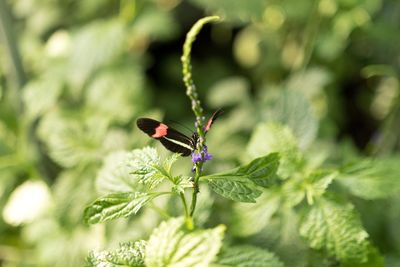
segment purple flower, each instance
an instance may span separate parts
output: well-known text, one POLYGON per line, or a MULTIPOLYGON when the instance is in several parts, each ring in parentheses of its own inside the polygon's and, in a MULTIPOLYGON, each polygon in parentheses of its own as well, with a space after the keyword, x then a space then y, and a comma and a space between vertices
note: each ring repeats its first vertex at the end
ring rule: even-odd
POLYGON ((204 159, 202 159, 202 154, 197 152, 193 152, 192 155, 192 162, 195 164, 201 161, 205 162, 212 159, 213 158, 211 154, 208 153, 208 151, 207 146, 203 146, 202 151, 204 154, 204 159))

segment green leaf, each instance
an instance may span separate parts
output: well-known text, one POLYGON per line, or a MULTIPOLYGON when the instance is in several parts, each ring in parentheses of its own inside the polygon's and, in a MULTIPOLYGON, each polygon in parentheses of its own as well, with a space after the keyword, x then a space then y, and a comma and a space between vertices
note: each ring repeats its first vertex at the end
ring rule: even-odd
POLYGON ((191 177, 187 176, 177 176, 173 178, 174 187, 173 185, 172 190, 172 191, 178 194, 183 193, 184 193, 186 188, 193 188, 193 182, 191 181, 191 177))
POLYGON ((121 243, 118 249, 111 251, 99 251, 101 252, 92 251, 86 259, 85 267, 100 267, 98 266, 107 267, 121 266, 138 267, 145 267, 144 262, 144 257, 146 242, 142 240, 141 241, 121 243))
POLYGON ((256 201, 255 199, 260 196, 262 192, 257 187, 252 181, 247 178, 242 176, 226 175, 219 175, 217 176, 213 175, 211 176, 207 176, 207 180, 212 190, 218 194, 226 198, 241 202, 250 202, 255 203, 256 201))
POLYGON ((363 160, 344 167, 337 181, 350 191, 353 194, 364 199, 370 200, 374 199, 385 198, 400 193, 400 181, 399 177, 400 169, 400 157, 393 157, 389 158, 370 160, 363 160))
POLYGON ((274 123, 263 123, 258 125, 253 132, 247 148, 248 154, 253 158, 260 157, 271 153, 278 152, 280 157, 280 166, 277 174, 285 178, 298 170, 300 163, 301 165, 302 156, 299 149, 297 141, 289 127, 274 123))
POLYGON ((30 119, 34 119, 41 115, 50 109, 55 105, 58 98, 62 92, 62 87, 63 85, 61 81, 52 77, 47 77, 32 81, 27 84, 23 90, 23 100, 25 108, 26 113, 30 119))
POLYGON ((236 201, 245 202, 255 202, 255 199, 260 196, 262 192, 258 188, 257 186, 268 187, 277 182, 276 172, 279 164, 279 158, 277 152, 269 155, 255 159, 248 164, 232 170, 224 172, 201 177, 201 179, 207 180, 212 189, 217 193, 225 197, 236 201))
POLYGON ((369 252, 368 248, 370 244, 368 240, 368 234, 363 228, 360 220, 352 205, 348 204, 340 204, 331 200, 320 198, 309 210, 301 224, 300 230, 300 234, 306 238, 311 248, 318 249, 324 249, 330 255, 335 257, 342 262, 347 262, 362 263, 367 261, 369 252))
POLYGON ((317 170, 313 172, 307 177, 306 178, 304 182, 305 191, 308 203, 311 205, 313 204, 314 198, 317 198, 323 195, 328 187, 332 182, 335 177, 337 176, 337 172, 333 171, 319 170, 317 170))
POLYGON ((73 95, 78 95, 83 85, 92 73, 99 68, 108 64, 114 60, 123 52, 124 36, 124 25, 121 20, 114 19, 112 20, 97 20, 81 28, 73 37, 73 42, 72 53, 70 57, 69 68, 69 79, 72 83, 71 89, 72 87, 74 90, 73 95))
POLYGON ((314 140, 316 136, 318 128, 318 122, 311 107, 310 102, 301 93, 291 90, 283 90, 275 100, 273 106, 268 113, 267 118, 269 120, 289 127, 298 141, 299 147, 303 149, 307 148, 314 140))
POLYGON ((183 266, 187 267, 194 266, 208 266, 214 259, 221 248, 225 227, 221 225, 215 228, 206 230, 196 230, 192 232, 188 232, 183 229, 184 223, 183 218, 175 218, 162 223, 158 228, 154 230, 148 242, 146 249, 145 263, 147 267, 172 266, 183 266))
POLYGON ((149 8, 138 14, 136 19, 132 26, 132 36, 139 41, 142 39, 146 39, 167 40, 173 38, 177 32, 178 26, 171 13, 166 9, 153 8, 149 8))
POLYGON ((112 68, 108 68, 96 74, 85 91, 84 100, 85 98, 85 108, 90 115, 96 116, 115 122, 123 124, 128 123, 131 118, 140 111, 143 110, 147 102, 147 98, 148 92, 143 89, 143 76, 139 69, 130 65, 128 66, 120 66, 112 68))
POLYGON ((279 157, 278 153, 271 153, 269 155, 255 159, 248 164, 244 166, 242 166, 238 169, 237 174, 241 175, 246 176, 256 184, 265 188, 269 187, 277 182, 278 178, 277 179, 276 173, 278 169, 279 163, 279 157))
POLYGON ((235 235, 240 236, 247 236, 252 235, 262 230, 269 223, 271 218, 278 210, 280 206, 281 198, 281 192, 268 189, 266 189, 256 203, 235 203, 233 211, 233 218, 231 228, 235 235))
POLYGON ((172 166, 176 161, 180 156, 181 158, 180 154, 176 153, 172 154, 172 155, 168 157, 164 160, 162 165, 164 169, 167 173, 170 173, 171 171, 172 166))
POLYGON ((71 115, 57 111, 47 114, 40 122, 38 130, 38 134, 47 147, 51 158, 60 165, 64 167, 72 167, 78 165, 82 165, 99 161, 104 152, 102 145, 108 128, 108 124, 107 121, 97 118, 93 120, 90 118, 86 118, 82 122, 82 114, 75 114, 71 115))
POLYGON ((229 247, 223 250, 221 254, 218 255, 218 259, 215 265, 211 266, 220 267, 284 267, 283 263, 272 253, 267 250, 263 249, 253 246, 248 245, 239 246, 229 247))
POLYGON ((86 223, 91 224, 99 223, 115 219, 122 217, 127 217, 138 212, 145 204, 163 193, 147 193, 136 192, 132 193, 120 193, 110 194, 100 198, 96 200, 85 209, 84 214, 84 219, 86 223))
POLYGON ((103 160, 103 164, 101 168, 98 172, 96 179, 96 188, 99 193, 103 194, 123 192, 136 191, 141 191, 143 186, 140 185, 138 180, 133 179, 133 177, 129 174, 129 170, 126 163, 130 152, 124 151, 117 151, 110 154, 103 160))
POLYGON ((147 147, 141 149, 136 149, 131 152, 128 157, 127 164, 129 169, 129 173, 133 176, 133 179, 137 180, 146 186, 150 189, 154 188, 165 178, 164 174, 160 173, 160 168, 156 167, 161 165, 159 156, 155 148, 147 147))

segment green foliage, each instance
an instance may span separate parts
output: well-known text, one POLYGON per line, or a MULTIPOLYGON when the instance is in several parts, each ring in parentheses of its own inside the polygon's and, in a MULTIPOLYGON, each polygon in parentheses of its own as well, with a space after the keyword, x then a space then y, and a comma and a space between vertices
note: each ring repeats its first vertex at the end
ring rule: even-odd
POLYGON ((133 242, 121 243, 118 249, 111 251, 102 251, 98 252, 92 251, 87 258, 85 266, 89 267, 102 266, 119 266, 140 267, 144 267, 144 257, 146 245, 146 241, 137 241, 133 242))
POLYGON ((314 140, 316 136, 318 128, 318 122, 315 116, 309 101, 308 102, 304 95, 296 91, 290 90, 283 90, 275 100, 274 98, 274 103, 271 107, 266 116, 269 120, 288 126, 292 131, 293 135, 297 138, 299 147, 303 149, 308 147, 314 140))
POLYGON ((252 204, 246 203, 239 203, 235 204, 233 217, 232 230, 236 236, 248 236, 260 232, 264 227, 268 225, 271 221, 272 216, 277 212, 280 206, 281 198, 280 192, 275 189, 266 189, 256 203, 252 204))
POLYGON ((278 176, 286 177, 293 173, 296 168, 301 164, 301 155, 299 150, 298 143, 291 130, 287 127, 280 124, 272 123, 265 123, 257 126, 254 131, 247 147, 248 154, 253 158, 262 156, 263 155, 271 153, 278 152, 281 158, 280 165, 278 172, 278 176))
POLYGON ((400 169, 400 158, 396 157, 391 158, 385 158, 373 160, 366 159, 346 166, 342 169, 338 181, 348 190, 353 194, 361 198, 369 200, 390 197, 390 196, 400 192, 400 181, 399 177, 400 169))
POLYGON ((348 204, 344 204, 331 200, 320 198, 310 209, 305 216, 304 220, 301 224, 300 230, 300 234, 306 238, 309 243, 310 247, 317 249, 325 249, 329 255, 334 256, 339 260, 343 262, 349 262, 362 263, 367 261, 369 250, 368 234, 362 227, 360 220, 353 207, 348 204))
POLYGON ((79 90, 89 77, 90 74, 99 68, 108 64, 121 54, 124 42, 123 36, 124 32, 124 25, 117 19, 112 20, 96 21, 87 25, 78 31, 73 37, 74 38, 71 56, 69 60, 70 70, 70 81, 76 89, 72 92, 75 94, 79 93, 79 90), (96 45, 96 49, 92 48, 96 45), (85 61, 81 59, 85 57, 85 61))
POLYGON ((154 231, 150 238, 146 247, 145 265, 150 267, 157 266, 208 266, 209 263, 213 261, 221 246, 225 228, 224 226, 219 226, 213 229, 205 230, 198 230, 188 233, 183 229, 184 221, 182 218, 176 218, 163 223, 156 229, 154 231))
POLYGON ((84 214, 84 219, 86 223, 92 224, 99 223, 118 218, 123 217, 127 217, 132 214, 136 214, 143 206, 153 199, 162 193, 147 193, 135 192, 133 193, 116 193, 107 195, 98 199, 92 203, 85 209, 84 214))
POLYGON ((179 176, 173 177, 171 173, 171 169, 174 162, 178 159, 179 155, 175 154, 167 158, 162 162, 156 150, 150 147, 146 147, 142 149, 136 149, 130 152, 120 151, 109 155, 98 175, 97 180, 97 186, 99 190, 106 193, 112 192, 101 197, 96 200, 87 207, 84 212, 84 221, 89 224, 94 224, 132 215, 137 213, 140 209, 155 198, 162 195, 176 193, 176 194, 183 193, 185 188, 191 186, 190 182, 186 178, 179 176), (170 192, 156 192, 152 191, 165 179, 169 180, 173 185, 170 192))
POLYGON ((255 202, 255 199, 260 196, 262 192, 256 186, 269 187, 277 182, 276 173, 279 163, 279 158, 277 153, 273 153, 273 154, 255 159, 248 164, 232 170, 202 177, 202 179, 207 180, 213 190, 217 193, 225 197, 236 201, 245 202, 255 202))
MULTIPOLYGON (((253 1, 232 0, 82 1, 16 1, 0 1, 0 95, 0 263, 5 266, 81 266, 87 256, 86 266, 148 266, 257 266, 364 267, 399 266, 400 162, 400 114, 398 62, 400 36, 397 23, 400 1, 319 0, 253 1), (184 133, 171 119, 193 126, 193 117, 187 108, 190 104, 195 108, 197 121, 205 121, 212 111, 221 108, 225 111, 200 143, 206 142, 213 159, 193 172, 190 159, 174 154, 168 157, 159 142, 141 133, 134 124, 138 117, 155 118, 184 133), (186 88, 191 99, 185 99, 179 58, 182 53, 182 39, 201 14, 219 15, 220 21, 215 15, 201 20, 189 34, 183 57, 186 88)), ((201 133, 204 122, 195 124, 201 133)))
POLYGON ((151 190, 159 184, 164 176, 162 169, 157 169, 156 166, 160 164, 160 159, 157 152, 154 148, 147 147, 143 149, 138 149, 131 152, 128 156, 127 163, 129 170, 129 172, 132 176, 133 180, 136 180, 143 184, 151 190))
POLYGON ((283 263, 272 253, 266 250, 261 249, 253 246, 244 245, 242 246, 227 247, 220 255, 219 253, 217 264, 214 266, 221 266, 249 267, 284 267, 283 263))
POLYGON ((99 171, 96 178, 96 188, 98 192, 103 194, 110 193, 125 192, 137 190, 141 187, 138 179, 132 179, 126 161, 130 153, 126 151, 116 151, 109 154, 103 161, 102 166, 99 171))

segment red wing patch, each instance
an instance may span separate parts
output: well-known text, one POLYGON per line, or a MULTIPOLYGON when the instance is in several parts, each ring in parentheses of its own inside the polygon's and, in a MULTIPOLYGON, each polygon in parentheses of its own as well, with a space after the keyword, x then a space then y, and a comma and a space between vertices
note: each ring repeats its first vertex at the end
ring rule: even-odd
POLYGON ((211 117, 208 121, 206 125, 204 131, 206 132, 210 130, 208 129, 210 129, 213 122, 213 118, 211 117))
POLYGON ((205 133, 207 133, 216 119, 224 112, 220 109, 218 109, 209 119, 207 122, 207 123, 204 128, 205 133))
POLYGON ((155 132, 151 137, 155 138, 159 138, 163 137, 167 135, 167 132, 168 126, 162 123, 161 122, 159 126, 155 128, 155 132))

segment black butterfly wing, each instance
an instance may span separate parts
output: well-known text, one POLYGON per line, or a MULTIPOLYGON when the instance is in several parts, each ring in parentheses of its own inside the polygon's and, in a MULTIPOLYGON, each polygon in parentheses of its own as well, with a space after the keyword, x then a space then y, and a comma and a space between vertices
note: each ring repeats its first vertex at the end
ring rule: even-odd
POLYGON ((189 156, 194 148, 194 141, 189 137, 172 128, 158 121, 152 119, 146 118, 139 118, 137 121, 137 125, 139 129, 140 129, 151 137, 157 139, 162 143, 164 147, 173 152, 182 154, 182 156, 189 156))
POLYGON ((153 136, 156 132, 156 130, 162 123, 156 120, 148 118, 139 118, 136 123, 137 123, 138 128, 150 136, 154 138, 153 136))
POLYGON ((173 152, 182 154, 182 156, 189 156, 192 152, 194 148, 194 141, 189 137, 172 128, 169 128, 167 134, 167 135, 160 139, 161 143, 169 150, 173 152))

